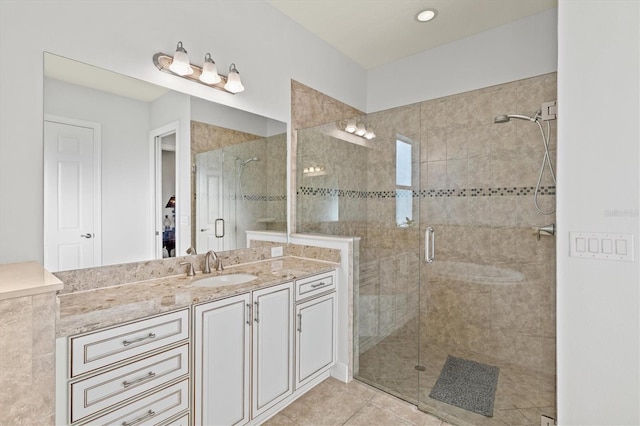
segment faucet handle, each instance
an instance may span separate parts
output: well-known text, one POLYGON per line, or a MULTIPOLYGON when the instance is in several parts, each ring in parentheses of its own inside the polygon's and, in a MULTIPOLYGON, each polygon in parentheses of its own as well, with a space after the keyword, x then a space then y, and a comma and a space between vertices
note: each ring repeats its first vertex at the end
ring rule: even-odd
POLYGON ((196 275, 195 272, 193 265, 191 262, 180 262, 180 265, 188 265, 187 270, 187 276, 194 276, 196 275))
POLYGON ((224 267, 222 263, 222 259, 218 257, 216 261, 216 268, 215 266, 216 271, 223 271, 224 269, 224 267))

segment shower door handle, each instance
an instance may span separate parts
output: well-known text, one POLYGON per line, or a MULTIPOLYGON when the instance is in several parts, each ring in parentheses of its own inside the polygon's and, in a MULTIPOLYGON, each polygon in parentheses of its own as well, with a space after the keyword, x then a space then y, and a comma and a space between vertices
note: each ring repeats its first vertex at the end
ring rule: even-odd
POLYGON ((220 218, 215 220, 215 237, 218 238, 223 238, 225 233, 225 224, 224 219, 220 218))
POLYGON ((435 230, 431 227, 427 227, 425 233, 425 259, 427 263, 431 263, 434 261, 435 251, 435 230))

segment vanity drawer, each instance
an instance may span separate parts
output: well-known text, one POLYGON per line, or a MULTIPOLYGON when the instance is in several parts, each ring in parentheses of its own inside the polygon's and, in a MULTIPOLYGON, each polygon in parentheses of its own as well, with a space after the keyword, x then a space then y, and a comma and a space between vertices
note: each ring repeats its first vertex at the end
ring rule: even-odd
POLYGON ((76 337, 70 338, 70 348, 71 362, 70 373, 72 377, 139 355, 188 338, 189 326, 189 311, 185 309, 180 311, 158 316, 76 337))
POLYGON ((73 422, 126 400, 184 375, 188 374, 189 358, 188 344, 178 347, 105 372, 74 383, 70 384, 71 404, 71 421, 73 422))
POLYGON ((100 425, 126 426, 141 425, 158 425, 185 410, 189 408, 189 380, 187 379, 163 389, 157 391, 145 397, 83 424, 100 425))
POLYGON ((335 272, 331 272, 297 280, 295 283, 295 300, 296 302, 325 292, 331 290, 335 290, 335 272))
POLYGON ((162 424, 162 426, 190 426, 191 424, 190 419, 190 415, 191 414, 187 413, 175 419, 162 424))

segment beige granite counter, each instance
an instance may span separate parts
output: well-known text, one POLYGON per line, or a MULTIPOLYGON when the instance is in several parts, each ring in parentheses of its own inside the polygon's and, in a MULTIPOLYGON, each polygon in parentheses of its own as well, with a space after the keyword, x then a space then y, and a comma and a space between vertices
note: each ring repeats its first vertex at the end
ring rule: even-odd
POLYGON ((226 267, 224 271, 204 274, 198 271, 196 277, 188 277, 184 274, 83 291, 80 291, 58 295, 58 317, 56 323, 56 338, 92 331, 96 329, 121 323, 215 299, 232 296, 292 280, 334 270, 338 266, 336 263, 293 257, 278 258, 226 267), (257 275, 258 279, 245 283, 212 288, 196 287, 192 284, 201 279, 217 275, 243 273, 257 275))
POLYGON ((25 262, 21 263, 4 264, 0 265, 0 300, 36 295, 44 293, 57 291, 63 289, 63 283, 57 278, 46 270, 36 262, 25 262))

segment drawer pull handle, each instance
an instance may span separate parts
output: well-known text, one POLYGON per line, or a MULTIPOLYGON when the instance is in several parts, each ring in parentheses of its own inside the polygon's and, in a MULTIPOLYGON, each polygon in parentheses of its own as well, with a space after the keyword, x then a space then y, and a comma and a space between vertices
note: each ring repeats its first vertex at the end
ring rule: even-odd
POLYGON ((247 310, 246 311, 247 313, 246 324, 249 325, 251 324, 251 311, 252 307, 251 304, 247 303, 246 306, 247 310))
POLYGON ((128 388, 128 387, 133 385, 150 379, 156 376, 156 373, 152 372, 149 372, 146 376, 130 381, 125 381, 122 383, 124 388, 128 388))
POLYGON ((302 333, 302 315, 300 312, 298 315, 298 332, 302 333))
POLYGON ((310 286, 313 288, 321 287, 327 285, 327 283, 323 282, 319 282, 321 283, 313 284, 310 286))
POLYGON ((154 333, 149 333, 148 335, 131 341, 125 340, 122 342, 123 346, 127 346, 133 344, 133 343, 137 343, 148 339, 152 339, 156 337, 156 334, 154 333))
POLYGON ((259 321, 259 302, 255 301, 257 302, 254 302, 255 307, 254 316, 254 320, 257 324, 259 321))
POLYGON ((148 410, 146 414, 130 422, 124 421, 120 424, 123 426, 131 426, 139 423, 151 417, 155 416, 156 412, 152 410, 148 410))

